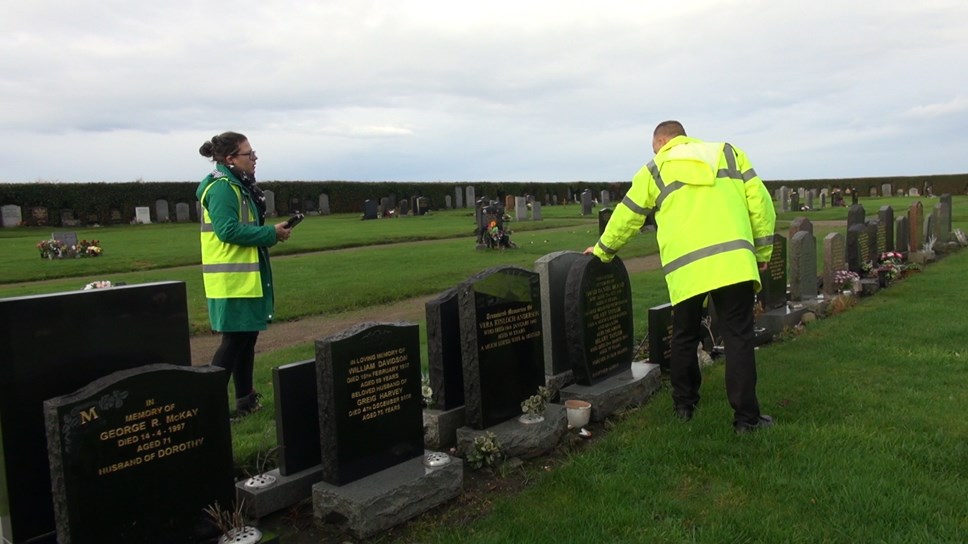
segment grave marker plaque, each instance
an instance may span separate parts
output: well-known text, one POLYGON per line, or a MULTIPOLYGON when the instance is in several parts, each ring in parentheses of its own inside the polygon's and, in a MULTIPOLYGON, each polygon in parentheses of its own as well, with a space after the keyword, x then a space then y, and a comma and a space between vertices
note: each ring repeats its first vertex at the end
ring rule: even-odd
POLYGON ((594 256, 582 255, 572 265, 567 278, 564 304, 567 342, 576 382, 582 385, 592 385, 628 369, 633 357, 633 321, 630 283, 624 263, 616 256, 610 263, 604 263, 594 256))
POLYGON ((44 422, 43 401, 73 392, 113 372, 156 363, 191 365, 186 288, 182 282, 164 282, 44 295, 0 299, 0 354, 0 440, 0 497, 4 498, 5 508, 0 509, 4 537, 12 542, 40 541, 55 531, 54 516, 44 422))
POLYGON ((544 367, 539 274, 517 267, 508 266, 491 268, 462 283, 458 288, 462 348, 464 369, 465 413, 467 424, 477 429, 482 429, 521 415, 520 403, 536 393, 539 387, 544 385, 544 367))
POLYGON ((279 471, 281 475, 292 475, 320 464, 321 454, 320 446, 321 440, 315 359, 305 360, 272 368, 275 409, 276 437, 280 450, 278 457, 279 471))
POLYGON ((449 289, 425 304, 429 378, 432 391, 432 407, 441 410, 449 410, 464 405, 464 395, 461 340, 460 339, 460 316, 456 289, 449 289))
POLYGON ((182 367, 160 364, 118 372, 97 380, 73 394, 44 401, 44 407, 58 540, 61 544, 106 542, 172 543, 208 542, 215 531, 202 509, 217 503, 230 509, 234 497, 233 460, 224 370, 216 367, 182 367))
POLYGON ((316 367, 321 445, 321 471, 323 480, 334 485, 343 485, 424 454, 421 387, 419 326, 407 323, 363 323, 341 333, 316 342, 316 367))

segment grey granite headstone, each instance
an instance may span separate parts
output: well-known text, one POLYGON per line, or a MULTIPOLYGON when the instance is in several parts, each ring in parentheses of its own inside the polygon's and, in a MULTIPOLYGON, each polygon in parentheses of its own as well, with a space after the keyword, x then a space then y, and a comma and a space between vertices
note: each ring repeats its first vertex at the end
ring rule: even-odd
POLYGON ((538 387, 545 384, 539 275, 518 267, 507 266, 491 268, 474 276, 458 286, 465 397, 466 424, 477 429, 482 429, 521 415, 520 403, 537 393, 538 387))
POLYGON ((63 227, 75 227, 80 225, 81 223, 76 217, 76 215, 73 209, 60 209, 60 225, 63 227))
POLYGON ((447 210, 453 209, 452 197, 448 194, 449 195, 445 195, 445 209, 449 209, 447 210))
POLYGON ((953 232, 952 216, 953 212, 953 208, 952 195, 949 193, 944 193, 939 198, 940 203, 946 206, 945 214, 946 222, 942 227, 947 235, 953 232))
POLYGON ((590 190, 587 189, 581 193, 581 204, 582 208, 581 215, 586 216, 591 214, 593 205, 592 199, 592 195, 590 190))
POLYGON ((879 241, 883 236, 883 245, 884 251, 895 251, 895 234, 894 230, 895 226, 894 212, 892 206, 886 205, 880 208, 878 212, 878 220, 880 225, 881 231, 879 235, 879 241))
POLYGON ((465 186, 465 201, 468 207, 476 203, 475 190, 473 186, 465 186))
POLYGON ((919 197, 920 195, 918 188, 913 188, 913 187, 909 189, 908 196, 911 197, 919 197))
POLYGON ((799 192, 795 191, 790 194, 790 210, 796 212, 801 211, 800 204, 800 197, 799 192))
POLYGON ((817 285, 816 240, 812 232, 806 231, 799 231, 791 238, 790 247, 790 286, 791 300, 798 301, 815 298, 817 294, 817 285))
POLYGON ((266 213, 268 217, 275 217, 277 213, 275 201, 275 193, 271 190, 267 189, 263 191, 266 201, 266 213))
POLYGON ((19 226, 23 221, 22 210, 20 206, 14 205, 5 205, 0 208, 0 213, 2 213, 2 226, 6 228, 19 226))
POLYGON ((544 256, 535 261, 535 270, 539 276, 542 322, 545 375, 553 376, 572 370, 571 362, 569 358, 567 338, 565 332, 565 288, 569 272, 572 266, 583 254, 573 251, 559 251, 544 256))
POLYGON ((923 224, 924 220, 923 211, 923 206, 920 201, 916 201, 909 208, 907 216, 908 216, 909 233, 908 240, 908 251, 913 252, 921 251, 924 240, 923 233, 923 224))
POLYGON ((514 197, 515 215, 515 219, 518 221, 523 221, 528 220, 528 212, 526 198, 524 197, 514 197))
POLYGON ((540 201, 535 201, 532 203, 531 214, 531 220, 536 221, 542 221, 542 205, 540 201))
POLYGON ((633 316, 630 281, 624 263, 616 256, 607 264, 592 255, 582 255, 570 267, 564 292, 565 332, 576 383, 583 385, 593 385, 618 374, 629 370, 633 355, 634 343, 633 316))
POLYGON ((322 481, 340 486, 422 455, 423 445, 419 327, 409 323, 362 323, 354 327, 316 342, 316 371, 320 428, 322 481))
POLYGON ((177 202, 175 208, 176 222, 191 222, 190 213, 190 208, 188 203, 182 202, 177 202))
POLYGON ((807 209, 812 210, 814 209, 815 194, 815 190, 812 189, 806 193, 806 203, 807 209))
POLYGON ((410 210, 410 205, 409 200, 403 199, 399 202, 398 213, 399 216, 405 216, 409 214, 410 210))
POLYGON ((812 222, 808 218, 800 216, 802 217, 796 217, 791 223, 788 233, 788 239, 792 240, 793 236, 798 232, 804 231, 812 233, 815 231, 812 222))
POLYGON ((191 367, 157 364, 118 372, 94 381, 77 392, 43 401, 58 542, 64 544, 103 542, 169 542, 204 543, 218 534, 203 510, 212 504, 231 506, 234 494, 232 447, 224 370, 215 366, 191 367))
POLYGON ((951 227, 952 222, 950 196, 947 202, 942 198, 935 206, 934 209, 938 219, 937 229, 938 233, 938 240, 941 242, 947 242, 951 237, 952 232, 951 227))
POLYGON ((827 200, 827 193, 823 192, 820 196, 821 205, 821 209, 825 209, 826 208, 827 200))
POLYGON ((77 246, 78 240, 77 233, 72 231, 62 231, 58 232, 52 232, 51 239, 58 241, 69 247, 77 246))
POLYGON ((505 202, 505 208, 508 212, 516 210, 516 201, 514 195, 506 195, 504 200, 505 202))
POLYGON ((142 224, 151 224, 150 213, 150 209, 147 207, 135 207, 135 222, 142 224))
POLYGON ((863 206, 859 204, 854 204, 849 207, 847 217, 847 229, 855 225, 863 225, 866 220, 866 212, 863 206))
POLYGON ((169 222, 170 218, 169 205, 168 200, 161 199, 156 200, 155 205, 156 217, 158 222, 169 222))
POLYGON ((824 237, 823 244, 824 265, 823 268, 823 278, 824 294, 829 295, 836 294, 834 278, 838 271, 847 269, 846 260, 844 236, 838 232, 831 232, 824 237))
POLYGON ((938 220, 938 204, 935 204, 932 211, 929 213, 925 219, 925 226, 924 231, 926 240, 933 238, 940 241, 938 226, 939 221, 938 220))
POLYGON ((609 192, 606 190, 602 190, 600 193, 600 201, 599 201, 602 206, 605 206, 609 204, 611 200, 609 192))
POLYGON ((780 203, 782 212, 790 211, 790 192, 789 188, 785 186, 781 186, 779 190, 779 195, 778 199, 780 203))
POLYGON ((893 195, 892 185, 889 183, 885 183, 881 185, 881 195, 885 197, 888 197, 893 195))
POLYGON ((460 209, 465 208, 464 193, 460 186, 455 186, 454 190, 455 202, 455 208, 460 209))
POLYGON ((910 230, 908 222, 908 218, 905 214, 895 219, 895 243, 894 245, 895 251, 901 252, 905 252, 909 251, 909 238, 910 230))
POLYGON ((321 193, 318 198, 318 208, 320 215, 331 215, 330 200, 330 196, 326 193, 321 193))
POLYGON ((868 237, 868 252, 864 258, 866 263, 876 264, 879 259, 881 244, 879 240, 879 227, 876 220, 872 220, 865 225, 868 237))

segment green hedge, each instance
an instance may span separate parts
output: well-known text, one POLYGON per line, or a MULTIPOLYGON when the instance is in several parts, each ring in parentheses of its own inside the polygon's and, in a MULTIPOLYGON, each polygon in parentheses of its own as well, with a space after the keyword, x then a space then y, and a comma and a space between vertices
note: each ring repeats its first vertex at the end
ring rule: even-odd
MULTIPOLYGON (((448 194, 456 205, 455 188, 474 187, 476 198, 486 197, 502 200, 508 195, 532 194, 540 201, 553 200, 560 203, 589 188, 597 199, 600 190, 609 190, 617 200, 623 197, 629 186, 629 182, 586 182, 582 181, 555 183, 525 182, 456 182, 450 183, 316 181, 270 181, 259 183, 262 188, 274 191, 277 214, 285 215, 296 209, 301 211, 316 210, 320 194, 329 194, 330 212, 335 213, 360 213, 367 199, 378 200, 392 195, 398 200, 421 196, 430 198, 431 209, 444 209, 448 194), (308 200, 312 205, 307 210, 305 204, 308 200)), ((127 182, 123 183, 51 183, 0 184, 0 205, 20 205, 25 222, 30 222, 32 208, 47 208, 47 225, 61 226, 61 210, 72 210, 81 224, 128 223, 134 221, 135 207, 148 207, 153 221, 157 221, 155 202, 162 199, 169 203, 169 217, 174 220, 176 203, 184 202, 189 204, 190 219, 196 220, 195 192, 198 182, 127 182)), ((874 186, 880 195, 881 184, 890 183, 895 193, 900 189, 918 188, 923 195, 928 186, 935 193, 968 194, 968 174, 950 175, 832 179, 781 180, 765 182, 772 191, 783 186, 795 188, 853 187, 866 196, 874 186)))

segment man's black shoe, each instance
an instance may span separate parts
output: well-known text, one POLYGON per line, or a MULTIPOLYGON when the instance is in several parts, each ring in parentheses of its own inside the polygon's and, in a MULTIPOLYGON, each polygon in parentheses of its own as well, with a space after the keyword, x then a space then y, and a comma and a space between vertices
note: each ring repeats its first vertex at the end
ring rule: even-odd
POLYGON ((695 406, 683 405, 676 405, 674 409, 675 414, 678 419, 684 422, 690 421, 693 417, 695 409, 695 406))
POLYGON ((755 423, 751 423, 739 421, 734 422, 734 431, 739 434, 747 433, 762 429, 770 428, 774 426, 774 422, 771 416, 761 414, 757 422, 755 423))

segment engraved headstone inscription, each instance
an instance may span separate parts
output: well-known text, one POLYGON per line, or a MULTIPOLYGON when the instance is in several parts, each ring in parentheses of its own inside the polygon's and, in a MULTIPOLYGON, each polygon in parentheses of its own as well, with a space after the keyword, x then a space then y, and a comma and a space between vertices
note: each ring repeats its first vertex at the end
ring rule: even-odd
POLYGON ((813 298, 817 296, 816 251, 816 240, 812 232, 804 230, 796 233, 792 238, 790 244, 790 292, 792 300, 797 301, 813 298))
POLYGON ((617 256, 607 264, 592 255, 582 255, 572 266, 568 275, 565 292, 565 330, 576 382, 581 385, 592 385, 626 370, 630 367, 633 355, 633 318, 630 281, 624 263, 617 256))
POLYGON ((117 372, 97 380, 73 394, 46 400, 44 407, 58 540, 62 544, 113 542, 168 543, 172 542, 199 543, 208 542, 216 531, 203 511, 215 503, 230 508, 234 497, 233 460, 224 370, 217 367, 186 367, 158 364, 117 372))
POLYGON ((52 542, 55 529, 42 401, 71 393, 112 372, 158 363, 190 366, 191 361, 186 288, 182 282, 164 282, 44 295, 0 299, 0 403, 0 494, 5 505, 0 510, 4 538, 12 542, 52 542))
POLYGON ((831 232, 826 235, 823 241, 823 259, 824 263, 823 270, 823 280, 824 294, 831 295, 836 293, 835 276, 838 271, 847 269, 846 263, 845 246, 844 236, 838 232, 831 232))
POLYGON ((786 302, 787 274, 787 239, 780 234, 774 234, 773 251, 765 271, 761 269, 760 274, 761 289, 757 295, 757 300, 761 302, 764 310, 768 311, 783 306, 786 302))
POLYGON ((672 303, 668 303, 648 309, 649 362, 657 364, 664 370, 668 370, 671 361, 672 317, 672 303))
POLYGON ((330 484, 341 486, 424 454, 422 417, 419 326, 408 323, 362 323, 344 332, 316 341, 316 370, 319 395, 318 400, 321 443, 321 479, 330 484))
POLYGON ((870 252, 870 239, 867 227, 863 224, 851 226, 847 231, 846 242, 846 257, 848 270, 858 273, 862 273, 862 266, 870 252))
POLYGON ((477 429, 482 429, 521 415, 520 403, 537 392, 538 387, 545 385, 539 275, 519 267, 506 266, 491 268, 472 277, 458 286, 458 295, 464 372, 465 416, 468 425, 477 429))

